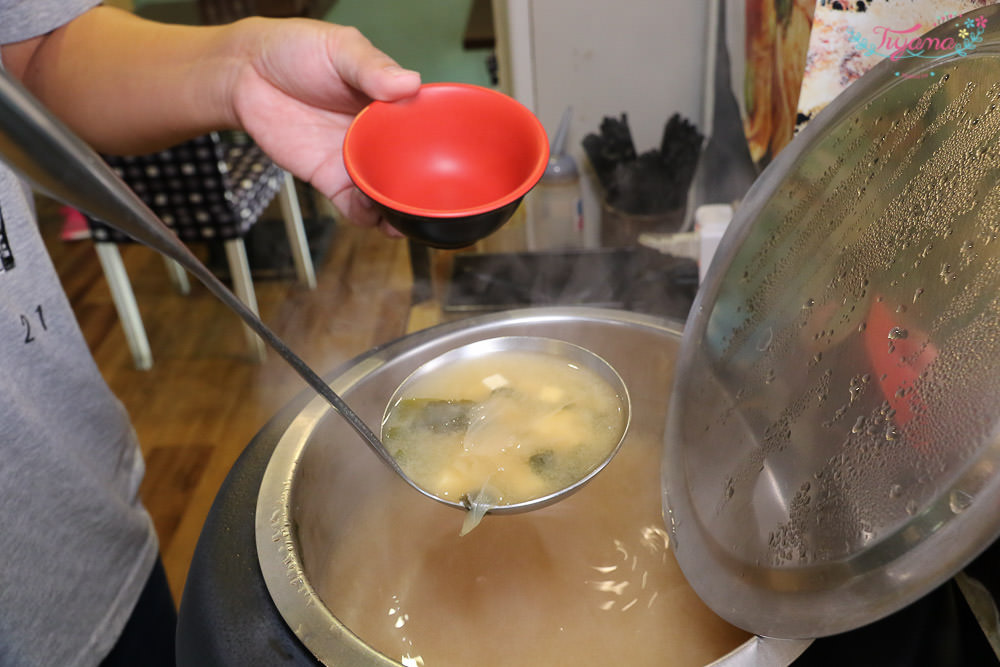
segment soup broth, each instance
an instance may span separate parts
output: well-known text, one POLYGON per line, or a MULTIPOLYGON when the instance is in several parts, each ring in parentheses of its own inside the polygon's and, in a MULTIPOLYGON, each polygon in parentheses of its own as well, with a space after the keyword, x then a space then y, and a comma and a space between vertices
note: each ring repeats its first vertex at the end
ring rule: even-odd
POLYGON ((748 634, 729 625, 707 608, 689 587, 672 554, 660 512, 660 440, 647 432, 629 434, 616 458, 584 488, 563 501, 540 510, 509 516, 487 516, 475 531, 460 538, 454 528, 454 509, 413 497, 414 491, 401 483, 387 486, 364 498, 342 521, 328 557, 315 565, 313 580, 317 593, 335 616, 371 647, 407 666, 626 665, 633 667, 706 665, 747 640, 748 634))
POLYGON ((388 412, 382 428, 383 440, 407 475, 425 489, 443 498, 459 501, 466 496, 494 505, 512 504, 546 496, 583 479, 605 461, 618 444, 626 426, 623 398, 596 372, 553 355, 523 351, 502 351, 444 365, 415 380, 388 412))

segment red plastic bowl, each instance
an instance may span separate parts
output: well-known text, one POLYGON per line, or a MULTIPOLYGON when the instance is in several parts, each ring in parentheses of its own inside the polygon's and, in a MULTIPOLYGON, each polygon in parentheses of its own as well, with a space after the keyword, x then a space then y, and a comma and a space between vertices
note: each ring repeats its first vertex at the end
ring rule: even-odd
POLYGON ((544 172, 549 157, 548 138, 542 125, 528 109, 508 96, 488 88, 458 83, 434 83, 423 85, 415 97, 392 103, 374 102, 359 113, 345 136, 343 154, 347 171, 355 185, 377 204, 389 222, 409 238, 440 248, 457 248, 471 245, 499 228, 511 217, 524 195, 535 185, 544 172))

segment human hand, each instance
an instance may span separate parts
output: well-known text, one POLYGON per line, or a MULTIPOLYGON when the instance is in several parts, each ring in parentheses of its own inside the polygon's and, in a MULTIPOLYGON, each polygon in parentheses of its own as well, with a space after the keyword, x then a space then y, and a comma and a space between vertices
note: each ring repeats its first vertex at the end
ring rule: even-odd
POLYGON ((402 68, 388 56, 376 48, 357 29, 304 19, 252 19, 236 25, 246 31, 247 62, 237 70, 231 84, 231 97, 234 113, 240 124, 273 159, 299 178, 310 183, 355 224, 377 226, 391 236, 401 236, 379 214, 370 201, 352 185, 343 163, 342 146, 345 133, 357 112, 373 100, 392 101, 414 95, 420 86, 420 74, 402 68))

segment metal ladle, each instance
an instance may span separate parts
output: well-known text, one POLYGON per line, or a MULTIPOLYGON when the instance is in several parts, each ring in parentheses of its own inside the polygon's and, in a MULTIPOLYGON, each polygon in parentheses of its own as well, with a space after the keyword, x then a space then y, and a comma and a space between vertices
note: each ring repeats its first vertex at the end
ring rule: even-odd
MULTIPOLYGON (((429 498, 464 511, 470 508, 466 504, 432 494, 412 481, 384 446, 380 439, 327 383, 300 358, 210 271, 113 171, 101 157, 42 106, 23 86, 4 71, 0 70, 0 157, 37 189, 108 224, 177 262, 204 284, 210 292, 231 309, 296 371, 312 389, 329 402, 382 460, 389 467, 412 487, 429 498)), ((490 513, 498 514, 523 512, 552 503, 577 489, 580 484, 574 484, 555 494, 523 503, 491 507, 490 513)))
POLYGON ((462 505, 433 496, 410 480, 373 432, 347 404, 327 384, 208 269, 114 172, 100 156, 43 107, 26 89, 6 72, 0 69, 0 156, 36 188, 106 223, 179 263, 207 287, 210 292, 231 309, 291 366, 309 385, 335 408, 383 461, 418 491, 438 501, 464 509, 462 505))

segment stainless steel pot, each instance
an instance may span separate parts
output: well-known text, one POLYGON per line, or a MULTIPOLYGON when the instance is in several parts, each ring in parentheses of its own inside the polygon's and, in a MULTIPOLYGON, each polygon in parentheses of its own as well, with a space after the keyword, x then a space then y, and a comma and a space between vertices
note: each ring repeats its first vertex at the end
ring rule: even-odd
MULTIPOLYGON (((264 579, 278 609, 288 625, 319 660, 327 664, 400 665, 371 647, 329 609, 339 603, 320 596, 326 560, 349 530, 385 531, 386 525, 355 525, 361 508, 373 494, 395 495, 400 481, 353 441, 357 436, 332 413, 327 403, 317 398, 294 419, 277 444, 261 485, 256 516, 257 547, 264 579)), ((632 427, 622 453, 636 437, 661 441, 680 337, 680 324, 614 310, 575 308, 542 308, 498 314, 432 330, 391 343, 340 374, 330 385, 356 407, 364 419, 375 422, 398 384, 421 364, 454 347, 485 338, 509 335, 540 335, 561 339, 586 347, 608 360, 620 373, 634 397, 632 427)), ((786 665, 805 649, 809 642, 753 638, 713 665, 786 665)), ((455 512, 413 495, 413 502, 426 505, 426 511, 440 511, 439 521, 456 523, 455 512)), ((495 521, 513 521, 516 517, 496 517, 495 521)), ((616 475, 611 466, 602 475, 616 475)), ((582 530, 587 517, 578 517, 582 530)), ((371 553, 372 560, 385 554, 371 553)), ((572 498, 551 509, 573 502, 572 498)), ((655 491, 651 503, 658 505, 655 491)), ((592 489, 580 491, 581 498, 592 489)))

